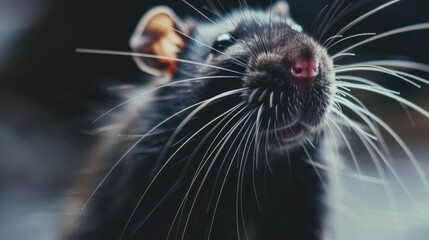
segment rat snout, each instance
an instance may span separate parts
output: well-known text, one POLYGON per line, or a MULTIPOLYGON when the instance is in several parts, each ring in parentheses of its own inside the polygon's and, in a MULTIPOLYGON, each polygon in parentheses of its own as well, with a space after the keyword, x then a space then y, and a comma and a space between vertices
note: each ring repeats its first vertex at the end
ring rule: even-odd
POLYGON ((317 58, 318 57, 314 57, 307 59, 303 59, 301 58, 296 60, 291 64, 290 71, 294 80, 298 81, 313 80, 319 73, 319 62, 317 58))

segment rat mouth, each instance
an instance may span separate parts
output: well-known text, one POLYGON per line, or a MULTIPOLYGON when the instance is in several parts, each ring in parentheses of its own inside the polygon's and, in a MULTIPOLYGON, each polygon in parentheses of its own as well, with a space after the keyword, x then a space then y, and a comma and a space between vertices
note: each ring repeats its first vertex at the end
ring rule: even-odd
POLYGON ((301 137, 304 133, 304 127, 298 122, 286 127, 275 130, 276 134, 285 142, 287 142, 295 140, 301 137))

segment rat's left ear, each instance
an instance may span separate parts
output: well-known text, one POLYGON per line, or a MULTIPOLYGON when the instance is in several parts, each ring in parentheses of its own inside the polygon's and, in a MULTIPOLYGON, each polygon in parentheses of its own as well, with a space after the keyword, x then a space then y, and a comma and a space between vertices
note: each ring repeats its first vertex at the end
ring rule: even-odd
POLYGON ((152 9, 144 15, 138 24, 130 40, 130 46, 134 53, 149 54, 160 58, 148 58, 135 56, 134 59, 139 68, 145 72, 157 76, 167 76, 172 77, 176 67, 176 62, 173 58, 177 58, 179 52, 182 51, 185 46, 185 42, 182 35, 174 30, 176 30, 187 33, 185 25, 169 7, 160 6, 152 9))

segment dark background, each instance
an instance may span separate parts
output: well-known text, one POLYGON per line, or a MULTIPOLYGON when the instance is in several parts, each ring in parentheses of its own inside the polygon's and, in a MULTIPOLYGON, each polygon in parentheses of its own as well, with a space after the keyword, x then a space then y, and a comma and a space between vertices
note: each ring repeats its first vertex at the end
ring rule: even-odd
MULTIPOLYGON (((101 113, 118 103, 109 88, 124 84, 141 84, 145 79, 129 57, 81 54, 75 52, 75 48, 88 48, 129 51, 128 40, 141 16, 152 6, 161 5, 171 6, 181 17, 187 14, 198 16, 191 8, 181 1, 173 0, 168 1, 132 0, 121 1, 113 0, 94 1, 84 0, 0 0, 0 197, 0 239, 23 239, 34 231, 40 233, 40 239, 56 239, 57 231, 48 232, 48 228, 60 228, 61 199, 57 198, 66 195, 66 190, 78 169, 82 166, 89 151, 97 137, 87 133, 96 127, 90 123, 101 113), (21 226, 25 231, 13 232, 13 227, 21 226)), ((429 64, 429 30, 403 34, 363 46, 354 51, 360 55, 354 59, 409 59, 429 64)), ((404 0, 367 19, 352 29, 349 33, 373 32, 380 33, 398 27, 429 21, 429 8, 427 0, 404 0)), ((408 121, 405 113, 389 104, 393 102, 377 98, 368 101, 377 101, 374 110, 383 109, 379 113, 389 119, 391 124, 400 126, 398 131, 417 146, 427 143, 429 131, 428 120, 413 113, 416 126, 401 126, 403 121, 408 121)), ((307 0, 290 0, 293 18, 308 30, 317 14, 327 4, 335 1, 307 0)), ((377 78, 388 86, 400 90, 407 97, 429 110, 428 88, 416 89, 397 80, 378 75, 377 78)), ((352 20, 386 1, 355 1, 356 5, 366 4, 342 18, 327 36, 331 35, 352 20)), ((270 1, 249 1, 249 5, 266 7, 270 1)), ((191 4, 202 10, 205 2, 189 0, 191 4)), ((237 1, 222 1, 224 6, 237 6, 237 1)), ((31 238, 37 239, 39 235, 31 238)))

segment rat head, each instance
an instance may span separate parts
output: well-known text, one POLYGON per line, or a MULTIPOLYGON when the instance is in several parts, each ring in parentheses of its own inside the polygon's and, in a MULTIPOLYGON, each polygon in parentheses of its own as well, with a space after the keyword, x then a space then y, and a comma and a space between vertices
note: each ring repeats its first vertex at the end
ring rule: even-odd
MULTIPOLYGON (((182 21, 169 9, 164 7, 154 9, 142 19, 131 41, 132 49, 140 53, 151 54, 161 57, 148 59, 136 57, 136 61, 143 71, 156 75, 166 75, 173 81, 189 78, 202 77, 208 89, 206 93, 208 98, 240 89, 239 94, 232 94, 236 99, 245 110, 241 114, 248 114, 257 127, 255 132, 264 132, 275 146, 283 147, 294 146, 298 143, 304 143, 315 135, 321 127, 332 101, 334 75, 332 61, 323 47, 309 36, 302 32, 301 27, 294 22, 290 16, 288 4, 282 0, 265 10, 239 9, 215 21, 201 23, 190 20, 182 21), (176 60, 184 59, 193 63, 176 60)), ((222 108, 222 103, 216 103, 222 108)), ((190 88, 195 86, 190 84, 190 88)))

